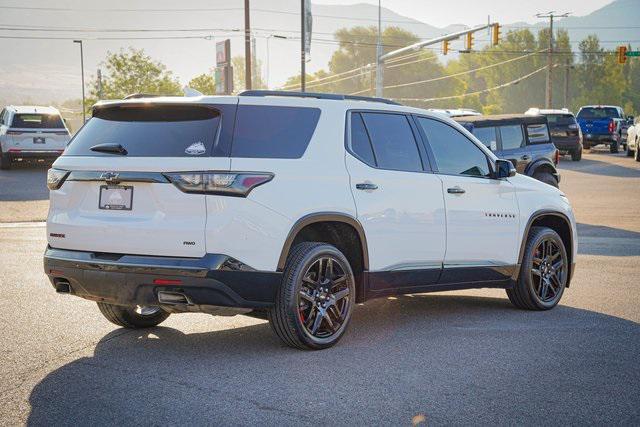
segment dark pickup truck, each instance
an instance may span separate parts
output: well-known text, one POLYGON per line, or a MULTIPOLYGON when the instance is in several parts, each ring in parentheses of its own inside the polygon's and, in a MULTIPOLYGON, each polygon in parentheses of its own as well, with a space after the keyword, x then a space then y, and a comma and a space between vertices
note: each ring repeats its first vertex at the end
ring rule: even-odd
POLYGON ((626 119, 623 111, 621 107, 615 106, 592 105, 581 107, 577 115, 577 120, 583 135, 583 145, 584 149, 589 149, 594 146, 601 144, 608 145, 611 153, 618 153, 621 142, 622 124, 626 119))
POLYGON ((507 114, 498 115, 458 117, 454 118, 500 158, 508 159, 513 163, 518 173, 525 174, 555 187, 559 186, 560 176, 556 168, 559 161, 559 151, 551 141, 547 118, 541 115, 507 114))

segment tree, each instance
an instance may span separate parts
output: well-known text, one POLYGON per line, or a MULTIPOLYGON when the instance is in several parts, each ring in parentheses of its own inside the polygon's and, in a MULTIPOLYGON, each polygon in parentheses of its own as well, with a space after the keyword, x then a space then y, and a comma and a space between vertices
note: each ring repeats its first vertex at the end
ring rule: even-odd
POLYGON ((216 93, 215 82, 214 76, 210 73, 204 73, 195 77, 189 81, 188 86, 193 89, 197 90, 203 94, 208 95, 213 95, 216 93))
POLYGON ((167 70, 166 66, 145 54, 144 50, 131 48, 114 53, 109 51, 105 60, 101 65, 104 69, 102 76, 102 85, 100 89, 97 77, 90 84, 89 106, 98 99, 119 99, 134 93, 142 93, 158 95, 180 95, 182 92, 180 84, 171 72, 167 70))
MULTIPOLYGON (((233 92, 236 93, 243 91, 245 88, 245 60, 243 56, 237 56, 232 58, 233 76, 233 92)), ((252 62, 254 72, 252 74, 252 89, 265 89, 266 85, 260 72, 262 68, 262 64, 260 60, 256 60, 255 63, 252 62)))

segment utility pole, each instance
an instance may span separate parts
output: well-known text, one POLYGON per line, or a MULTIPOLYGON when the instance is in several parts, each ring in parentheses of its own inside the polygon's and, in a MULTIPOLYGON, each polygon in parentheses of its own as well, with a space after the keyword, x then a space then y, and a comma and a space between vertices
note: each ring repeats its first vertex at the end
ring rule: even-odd
POLYGON ((102 78, 101 70, 99 67, 97 70, 97 92, 98 98, 100 101, 103 97, 103 93, 102 78))
POLYGON ((547 56, 546 88, 545 97, 545 107, 548 109, 552 108, 552 81, 553 59, 554 40, 553 29, 553 25, 554 17, 567 17, 570 13, 566 13, 559 15, 555 15, 553 10, 545 14, 538 13, 535 17, 542 18, 549 18, 549 44, 547 56))
POLYGON ((383 97, 383 64, 381 58, 383 54, 381 34, 381 0, 378 0, 378 30, 377 34, 376 55, 376 90, 375 92, 377 97, 383 97))
POLYGON ((569 55, 566 59, 565 69, 564 88, 564 107, 568 109, 569 101, 569 75, 571 66, 570 63, 570 58, 569 55))
POLYGON ((85 98, 85 88, 84 75, 83 52, 83 41, 81 40, 74 40, 73 43, 78 43, 80 46, 81 71, 82 96, 82 104, 83 126, 86 121, 86 117, 85 98))
POLYGON ((300 91, 305 93, 306 79, 306 61, 305 44, 306 38, 305 23, 306 19, 305 0, 301 0, 301 74, 300 91))
POLYGON ((251 52, 250 19, 250 0, 244 0, 244 7, 245 29, 245 90, 252 90, 252 69, 251 52))

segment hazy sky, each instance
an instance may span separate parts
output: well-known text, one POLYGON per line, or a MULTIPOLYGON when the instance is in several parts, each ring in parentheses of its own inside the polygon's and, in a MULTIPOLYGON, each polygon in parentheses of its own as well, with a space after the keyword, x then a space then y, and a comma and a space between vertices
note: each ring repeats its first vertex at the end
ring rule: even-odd
MULTIPOLYGON (((382 0, 382 5, 398 13, 439 27, 451 24, 463 23, 469 24, 486 22, 487 15, 499 16, 502 22, 509 23, 522 21, 532 23, 539 21, 534 15, 539 12, 547 12, 551 10, 561 13, 570 12, 574 15, 580 16, 590 13, 611 2, 613 0, 541 0, 529 1, 499 0, 458 0, 450 3, 455 4, 455 9, 444 7, 441 0, 382 0)), ((363 3, 378 4, 378 0, 313 0, 313 3, 322 4, 350 4, 363 3)))

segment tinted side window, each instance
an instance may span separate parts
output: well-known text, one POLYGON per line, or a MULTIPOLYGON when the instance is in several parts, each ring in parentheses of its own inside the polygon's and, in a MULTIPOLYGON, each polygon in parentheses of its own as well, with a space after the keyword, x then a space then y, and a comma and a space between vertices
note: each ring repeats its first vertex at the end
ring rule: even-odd
POLYGON ((487 157, 473 142, 457 130, 450 126, 439 121, 422 117, 418 117, 418 122, 424 131, 430 147, 433 152, 439 173, 455 175, 464 175, 485 177, 490 175, 487 157))
POLYGON ((320 115, 320 110, 316 108, 282 107, 276 106, 259 106, 239 105, 237 115, 231 153, 231 157, 260 158, 300 158, 304 153, 315 131, 320 115))
POLYGON ((376 166, 375 158, 372 149, 369 137, 362 118, 359 113, 353 113, 351 116, 351 150, 362 160, 366 163, 372 166, 376 166))
POLYGON ((533 124, 527 126, 527 131, 530 143, 534 144, 541 143, 546 143, 550 141, 550 138, 548 128, 546 124, 533 124))
POLYGON ((496 131, 495 127, 482 127, 478 128, 474 128, 473 131, 474 136, 479 140, 486 146, 491 149, 492 145, 497 148, 497 140, 496 131))
POLYGON ((422 171, 421 159, 411 127, 406 116, 399 114, 377 113, 361 113, 371 140, 377 164, 380 168, 407 171, 422 171))
POLYGON ((525 142, 522 126, 520 125, 509 125, 507 126, 501 126, 499 127, 501 135, 502 147, 503 150, 515 149, 524 146, 525 142))

